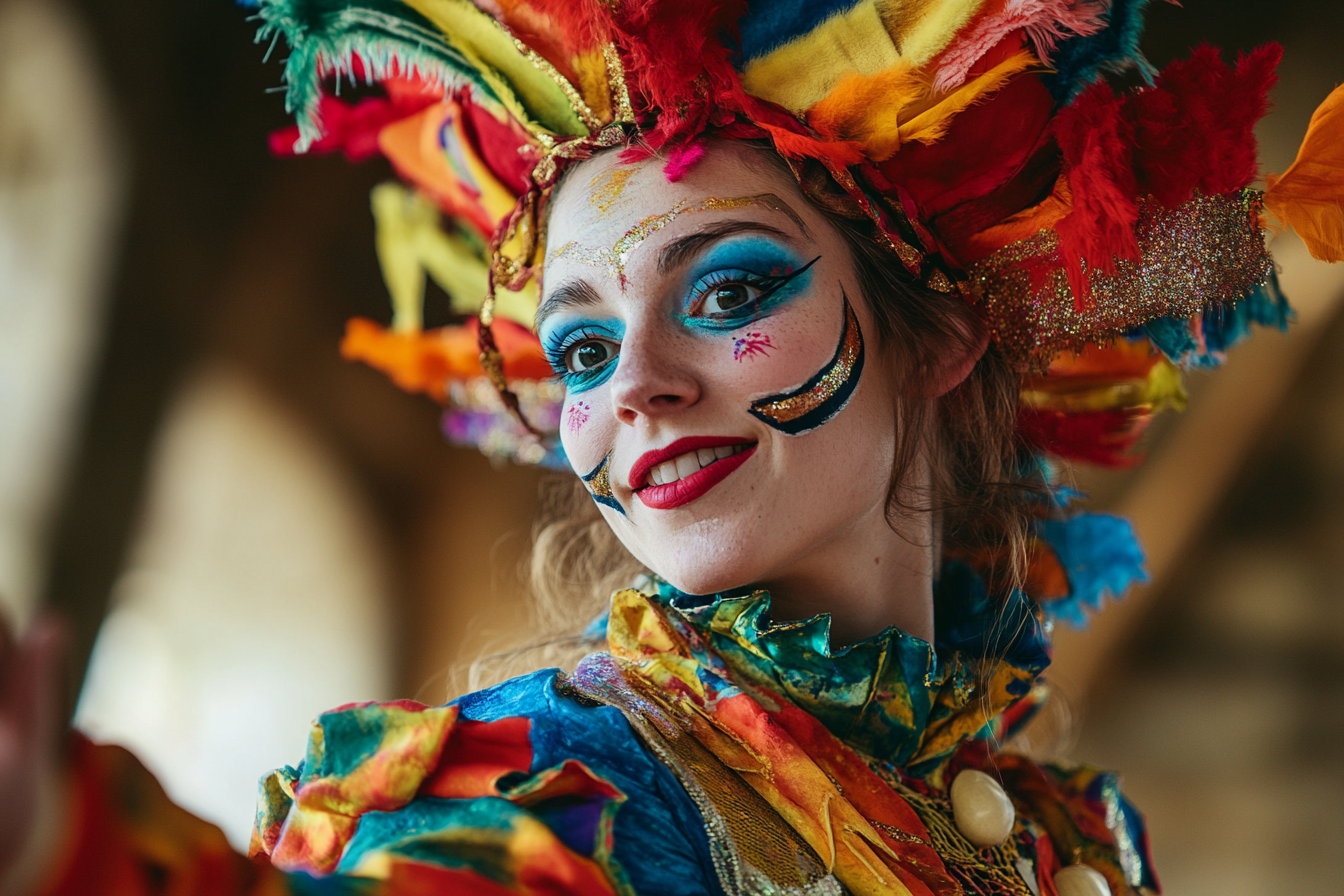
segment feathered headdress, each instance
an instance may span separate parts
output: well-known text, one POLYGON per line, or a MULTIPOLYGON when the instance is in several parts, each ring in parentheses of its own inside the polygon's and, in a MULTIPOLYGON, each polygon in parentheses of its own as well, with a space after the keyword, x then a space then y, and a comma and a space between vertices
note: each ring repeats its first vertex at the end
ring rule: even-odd
MULTIPOLYGON (((1264 114, 1281 50, 1272 44, 1227 63, 1209 46, 1157 73, 1137 50, 1146 0, 760 0, 415 0, 252 0, 262 24, 260 39, 288 41, 287 103, 298 124, 271 139, 279 154, 342 151, 355 159, 384 154, 405 182, 374 189, 377 248, 394 309, 391 327, 360 319, 350 321, 342 352, 385 371, 401 387, 445 403, 448 438, 524 462, 564 465, 557 437, 562 396, 531 327, 543 247, 539 223, 547 194, 567 163, 619 145, 628 161, 658 154, 673 181, 695 164, 705 137, 768 140, 808 186, 815 174, 875 224, 910 280, 963 297, 983 316, 998 347, 1024 374, 1018 427, 1025 440, 1045 455, 1122 466, 1152 413, 1185 402, 1179 368, 1213 365, 1253 324, 1284 327, 1290 317, 1265 246, 1266 211, 1295 227, 1317 258, 1344 259, 1344 91, 1323 105, 1294 168, 1259 192, 1254 124, 1264 114), (465 323, 429 331, 421 327, 426 275, 446 290, 465 323), (379 94, 348 103, 337 95, 343 80, 380 85, 379 94), (1133 70, 1145 85, 1117 94, 1103 76, 1133 70)), ((1066 530, 1042 525, 1039 539, 1064 577, 1044 575, 1037 597, 1066 617, 1138 576, 1141 557, 1126 529, 1093 517, 1066 530)))

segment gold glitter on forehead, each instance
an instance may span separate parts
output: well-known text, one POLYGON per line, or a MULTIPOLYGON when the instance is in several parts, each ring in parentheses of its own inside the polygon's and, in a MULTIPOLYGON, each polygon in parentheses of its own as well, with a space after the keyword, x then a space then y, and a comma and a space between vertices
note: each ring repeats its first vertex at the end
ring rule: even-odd
POLYGON ((558 248, 551 259, 568 258, 597 267, 604 267, 614 279, 622 280, 629 256, 644 240, 665 227, 681 215, 709 211, 730 210, 756 206, 784 212, 797 221, 796 215, 774 194, 766 193, 743 197, 727 198, 709 197, 694 205, 688 205, 685 200, 680 201, 669 211, 649 216, 624 233, 611 248, 584 246, 574 240, 558 248))
POLYGON ((598 173, 589 184, 590 191, 589 198, 589 203, 601 213, 605 214, 620 197, 636 169, 632 168, 620 168, 598 173))

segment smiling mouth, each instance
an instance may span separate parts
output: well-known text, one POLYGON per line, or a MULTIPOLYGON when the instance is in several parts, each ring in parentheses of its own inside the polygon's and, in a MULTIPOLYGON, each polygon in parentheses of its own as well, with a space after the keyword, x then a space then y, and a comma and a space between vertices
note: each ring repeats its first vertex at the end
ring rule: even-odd
POLYGON ((667 447, 641 456, 631 471, 631 484, 640 502, 652 509, 670 509, 688 504, 702 496, 748 460, 757 446, 756 442, 720 437, 691 437, 678 440, 667 447))

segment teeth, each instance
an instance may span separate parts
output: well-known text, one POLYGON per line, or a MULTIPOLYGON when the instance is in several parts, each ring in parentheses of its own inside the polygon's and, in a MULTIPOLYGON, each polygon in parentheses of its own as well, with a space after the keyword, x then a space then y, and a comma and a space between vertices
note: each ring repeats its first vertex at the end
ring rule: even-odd
POLYGON ((697 454, 693 452, 676 458, 675 463, 675 468, 679 478, 683 479, 702 469, 697 454))
POLYGON ((650 469, 647 476, 651 485, 666 485, 688 477, 703 468, 718 460, 740 453, 747 446, 741 445, 699 449, 662 463, 650 469))

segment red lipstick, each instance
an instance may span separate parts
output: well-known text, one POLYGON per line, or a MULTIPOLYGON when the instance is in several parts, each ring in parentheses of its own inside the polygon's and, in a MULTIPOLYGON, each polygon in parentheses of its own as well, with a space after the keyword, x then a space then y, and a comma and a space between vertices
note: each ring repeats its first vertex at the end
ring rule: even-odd
POLYGON ((682 506, 699 498, 737 469, 754 453, 756 445, 753 441, 736 437, 705 437, 698 436, 679 439, 667 446, 641 455, 630 469, 629 484, 641 502, 652 509, 670 509, 682 506), (662 485, 649 483, 649 472, 658 465, 694 451, 726 447, 742 448, 737 453, 717 459, 683 478, 662 485))

